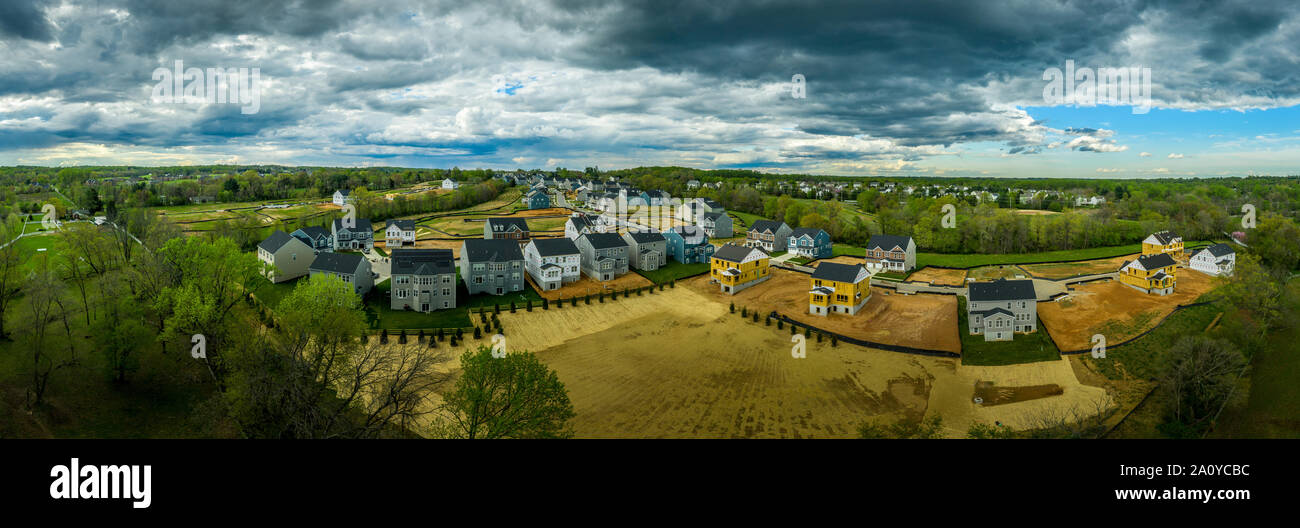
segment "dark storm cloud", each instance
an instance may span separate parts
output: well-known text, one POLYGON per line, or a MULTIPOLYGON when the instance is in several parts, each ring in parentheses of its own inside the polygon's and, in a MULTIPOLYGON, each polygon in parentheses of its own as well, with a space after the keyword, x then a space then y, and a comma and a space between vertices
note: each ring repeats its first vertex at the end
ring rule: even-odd
POLYGON ((43 13, 43 9, 47 3, 43 1, 37 2, 8 1, 0 3, 0 37, 8 36, 39 41, 50 41, 53 36, 53 28, 43 13))

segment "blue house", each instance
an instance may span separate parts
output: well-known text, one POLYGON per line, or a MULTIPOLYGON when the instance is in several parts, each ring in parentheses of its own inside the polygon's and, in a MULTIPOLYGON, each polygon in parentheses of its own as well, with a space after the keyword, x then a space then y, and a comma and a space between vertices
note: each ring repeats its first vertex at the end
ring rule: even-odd
POLYGON ((666 241, 668 256, 681 263, 688 264, 709 262, 716 248, 709 241, 709 237, 702 228, 695 226, 678 226, 661 233, 666 241))
POLYGON ((334 238, 330 231, 318 226, 308 226, 296 230, 289 234, 293 237, 299 239, 318 252, 324 251, 329 252, 333 252, 334 242, 334 238))
POLYGON ((527 194, 525 198, 525 203, 527 203, 529 209, 542 209, 551 207, 550 197, 545 191, 535 188, 527 194))
POLYGON ((831 239, 828 233, 821 229, 813 228, 796 228, 791 233, 787 247, 787 251, 808 258, 830 258, 833 252, 831 239))

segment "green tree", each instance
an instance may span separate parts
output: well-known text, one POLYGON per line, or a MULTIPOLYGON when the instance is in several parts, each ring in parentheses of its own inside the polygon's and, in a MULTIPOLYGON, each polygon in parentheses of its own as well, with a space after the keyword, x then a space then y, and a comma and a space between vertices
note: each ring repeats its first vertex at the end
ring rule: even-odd
POLYGON ((566 422, 575 415, 565 387, 556 374, 529 352, 512 352, 501 358, 494 358, 489 347, 481 346, 461 356, 462 372, 451 390, 443 394, 446 419, 442 433, 447 436, 462 438, 567 438, 573 435, 566 422))

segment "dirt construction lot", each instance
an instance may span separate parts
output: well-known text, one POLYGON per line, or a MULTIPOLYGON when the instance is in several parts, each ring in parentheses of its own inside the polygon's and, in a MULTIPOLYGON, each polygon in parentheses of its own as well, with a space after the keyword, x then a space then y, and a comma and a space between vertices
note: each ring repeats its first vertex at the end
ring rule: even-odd
POLYGON ((935 285, 958 286, 964 286, 967 273, 967 270, 955 269, 948 269, 927 267, 913 273, 908 277, 908 281, 916 281, 928 283, 935 285))
POLYGON ((1137 254, 1127 256, 1070 263, 1037 264, 1020 266, 1035 277, 1051 279, 1061 279, 1081 275, 1086 275, 1111 272, 1116 272, 1125 261, 1135 259, 1137 254))
POLYGON ((1092 346, 1091 338, 1095 334, 1103 334, 1109 344, 1120 343, 1154 327, 1178 305, 1189 304, 1214 287, 1214 279, 1191 270, 1179 269, 1174 294, 1163 296, 1144 293, 1114 280, 1076 285, 1070 294, 1056 301, 1039 303, 1038 314, 1059 348, 1064 351, 1088 349, 1092 346))
POLYGON ((607 295, 611 292, 617 292, 621 295, 625 288, 629 289, 653 285, 652 281, 633 271, 609 281, 598 281, 585 275, 579 280, 555 290, 542 291, 529 275, 528 280, 542 297, 552 300, 561 299, 567 299, 577 296, 591 295, 595 296, 600 292, 604 291, 607 295))
POLYGON ((507 351, 532 350, 555 371, 570 393, 577 416, 570 422, 579 438, 853 437, 860 422, 872 418, 886 423, 938 413, 943 417, 947 436, 962 437, 973 421, 1022 427, 1034 423, 1034 417, 1107 404, 1105 390, 1080 384, 1066 360, 1002 367, 966 367, 950 360, 809 341, 806 358, 792 358, 788 332, 730 315, 726 305, 680 283, 677 287, 639 297, 540 311, 500 314, 508 336, 507 351), (977 389, 1048 386, 1061 386, 1060 394, 988 407, 972 402, 977 389))
POLYGON ((693 289, 723 305, 735 302, 738 312, 742 306, 766 314, 774 310, 793 319, 846 336, 882 343, 956 352, 960 351, 955 297, 942 295, 901 295, 884 288, 872 288, 872 297, 857 315, 831 314, 824 317, 808 314, 808 303, 810 280, 807 274, 777 269, 772 269, 772 279, 732 295, 722 293, 717 286, 708 283, 709 276, 694 278, 679 284, 693 289))

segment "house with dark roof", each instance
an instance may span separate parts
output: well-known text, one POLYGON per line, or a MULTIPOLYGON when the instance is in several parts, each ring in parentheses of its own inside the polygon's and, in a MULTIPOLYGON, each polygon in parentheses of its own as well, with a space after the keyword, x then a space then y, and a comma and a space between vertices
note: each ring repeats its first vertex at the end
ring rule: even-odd
POLYGON ((970 334, 984 336, 985 341, 997 341, 1012 340, 1015 333, 1028 333, 1036 331, 1037 321, 1037 297, 1034 285, 1032 280, 1014 280, 999 279, 989 282, 976 282, 968 284, 967 303, 967 320, 970 334))
POLYGON ((916 260, 916 245, 911 237, 894 235, 879 234, 871 236, 865 248, 864 263, 867 268, 876 271, 906 272, 914 268, 916 260))
POLYGON ((327 275, 337 277, 351 286, 354 292, 363 297, 370 291, 374 283, 370 262, 360 254, 352 253, 340 253, 327 252, 318 254, 309 267, 309 276, 327 275))
POLYGON ((551 207, 550 195, 546 191, 544 187, 535 187, 527 193, 524 198, 524 202, 529 209, 543 209, 551 207))
POLYGON ((460 273, 470 294, 487 293, 495 295, 525 291, 525 266, 523 254, 517 241, 509 239, 496 239, 490 240, 470 239, 464 241, 460 253, 460 273))
POLYGON ((709 242, 709 238, 702 228, 690 224, 690 226, 676 226, 662 233, 666 241, 668 256, 681 263, 686 264, 709 262, 715 250, 715 246, 709 242))
POLYGON ((583 273, 594 279, 601 281, 608 281, 625 274, 629 271, 629 245, 622 237, 615 233, 589 233, 579 237, 575 242, 581 254, 581 262, 583 273))
POLYGON ((557 238, 535 239, 529 241, 524 248, 525 266, 529 276, 542 291, 554 290, 580 279, 582 262, 581 253, 574 241, 568 238, 557 238))
POLYGON ((1213 276, 1227 276, 1231 275, 1235 266, 1235 249, 1223 243, 1217 243, 1194 253, 1189 260, 1189 268, 1213 276))
POLYGON ((647 191, 643 191, 640 195, 644 203, 651 206, 665 206, 670 205, 671 196, 668 192, 660 190, 651 190, 647 191))
POLYGON ((1143 254, 1136 259, 1131 261, 1125 261, 1120 268, 1119 273, 1120 282, 1148 294, 1168 295, 1174 292, 1176 281, 1176 273, 1177 263, 1169 253, 1143 254))
POLYGON ((316 257, 316 251, 301 240, 290 235, 280 230, 274 230, 268 237, 257 245, 257 255, 260 261, 268 266, 266 276, 273 282, 280 283, 301 277, 307 274, 309 267, 316 257))
POLYGON ((728 243, 718 248, 713 254, 710 260, 710 281, 719 284, 721 291, 733 295, 747 288, 770 279, 770 255, 761 249, 736 245, 728 243))
POLYGON ((648 230, 630 230, 622 235, 629 247, 630 259, 630 266, 643 271, 651 271, 656 270, 665 265, 667 261, 667 241, 661 233, 648 230))
POLYGON ((333 195, 333 204, 341 207, 346 204, 353 203, 353 198, 351 194, 351 190, 345 189, 338 189, 333 195))
POLYGON ((347 249, 368 251, 373 248, 373 229, 369 219, 355 219, 351 221, 344 219, 335 219, 331 226, 335 250, 347 249))
POLYGON ((520 217, 512 218, 489 218, 484 222, 483 233, 483 238, 488 240, 499 239, 509 239, 519 241, 527 240, 530 235, 529 228, 524 218, 520 217))
POLYGON ((385 247, 390 248, 399 247, 409 244, 413 245, 416 241, 416 224, 414 220, 407 220, 391 219, 386 222, 385 237, 385 247))
POLYGON ((290 235, 304 242, 318 252, 332 252, 334 248, 334 243, 332 234, 324 228, 319 226, 307 226, 293 231, 290 235))
POLYGON ((587 233, 591 233, 600 232, 594 219, 585 213, 575 212, 570 217, 565 224, 565 237, 574 240, 587 233))
POLYGON ((724 212, 707 212, 700 215, 699 225, 711 238, 730 238, 733 234, 733 222, 729 215, 724 212))
POLYGON ((830 313, 843 313, 855 316, 870 299, 870 274, 861 264, 843 264, 831 262, 821 262, 810 276, 811 284, 809 306, 809 312, 814 315, 826 316, 830 313))
POLYGON ((1142 245, 1142 251, 1143 255, 1149 255, 1163 253, 1176 257, 1182 254, 1184 249, 1184 245, 1182 237, 1166 230, 1153 233, 1143 240, 1142 245))
POLYGON ((787 251, 806 258, 828 258, 832 256, 832 242, 828 233, 820 228, 794 228, 787 241, 787 251))
POLYGON ((786 223, 770 220, 756 220, 750 226, 747 232, 745 241, 743 245, 747 247, 757 247, 770 253, 786 251, 792 229, 786 223))
POLYGON ((429 312, 437 310, 455 308, 457 304, 457 271, 452 251, 448 249, 394 249, 390 255, 390 308, 394 310, 409 310, 421 312, 429 312))

